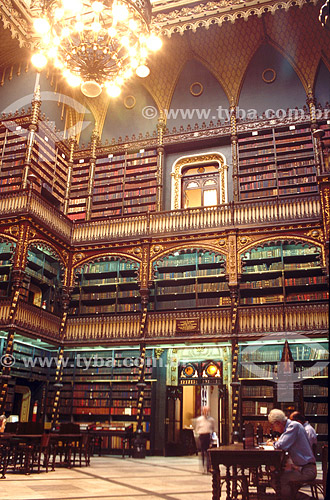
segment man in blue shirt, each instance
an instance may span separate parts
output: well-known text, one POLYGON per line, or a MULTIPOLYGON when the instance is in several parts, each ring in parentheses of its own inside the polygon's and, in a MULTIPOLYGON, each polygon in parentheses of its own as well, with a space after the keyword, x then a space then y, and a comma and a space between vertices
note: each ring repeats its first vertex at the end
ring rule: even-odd
POLYGON ((287 451, 292 462, 292 467, 288 470, 282 470, 280 479, 282 500, 292 500, 292 498, 299 500, 311 499, 311 497, 299 491, 294 497, 294 490, 296 491, 298 487, 292 489, 291 482, 300 483, 315 479, 317 473, 316 468, 315 458, 305 430, 301 423, 288 419, 282 411, 278 409, 274 409, 269 413, 268 418, 273 430, 281 434, 280 438, 274 442, 274 448, 287 451))

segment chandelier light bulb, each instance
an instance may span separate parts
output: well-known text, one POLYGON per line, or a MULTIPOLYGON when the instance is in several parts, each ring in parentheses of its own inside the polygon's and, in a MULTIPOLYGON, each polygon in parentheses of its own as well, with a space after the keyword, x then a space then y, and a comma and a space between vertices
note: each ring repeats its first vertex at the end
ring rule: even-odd
POLYGON ((129 45, 129 43, 130 41, 128 36, 123 36, 121 39, 121 45, 125 47, 128 47, 129 45))
POLYGON ((115 4, 114 3, 112 10, 114 18, 116 18, 117 21, 124 21, 128 18, 129 12, 128 14, 128 9, 126 6, 126 5, 119 3, 115 4))
POLYGON ((46 65, 48 61, 45 55, 41 53, 34 53, 31 59, 32 64, 39 70, 43 69, 46 65))
POLYGON ((57 7, 59 8, 56 8, 54 12, 54 16, 55 20, 59 20, 63 18, 64 16, 64 10, 65 9, 57 7))
POLYGON ((135 32, 137 30, 138 26, 137 22, 134 19, 130 19, 129 22, 129 27, 131 31, 135 32))
POLYGON ((35 19, 33 25, 34 25, 34 29, 41 35, 48 33, 50 29, 50 27, 49 23, 46 19, 42 18, 37 18, 39 19, 35 19))
POLYGON ((101 22, 96 21, 92 23, 91 27, 94 32, 97 33, 102 29, 102 27, 100 23, 101 22))
POLYGON ((48 50, 47 54, 49 58, 55 59, 57 56, 57 49, 56 47, 52 47, 48 50))
POLYGON ((82 9, 82 4, 81 0, 62 0, 62 3, 65 10, 72 13, 79 13, 82 9))
POLYGON ((71 73, 69 73, 66 77, 66 79, 68 83, 71 87, 76 87, 81 84, 81 78, 71 73))
POLYGON ((147 77, 150 73, 150 69, 145 65, 141 65, 136 69, 136 73, 140 78, 144 78, 147 77))
POLYGON ((117 32, 117 31, 114 27, 110 27, 108 30, 108 33, 110 37, 114 38, 116 36, 117 32))
POLYGON ((119 96, 121 92, 121 91, 120 87, 113 83, 107 83, 106 85, 106 89, 109 96, 114 98, 119 96))
POLYGON ((84 23, 80 21, 78 21, 75 25, 75 30, 78 32, 82 32, 84 29, 84 23))
POLYGON ((99 13, 102 12, 102 11, 104 7, 102 3, 98 1, 96 1, 92 3, 92 8, 95 13, 99 13))
POLYGON ((160 38, 155 35, 152 35, 148 38, 147 43, 147 47, 152 51, 156 51, 160 49, 162 45, 162 42, 160 38))
POLYGON ((130 63, 132 68, 135 69, 139 66, 139 61, 136 59, 131 59, 131 63, 130 63))
POLYGON ((68 38, 70 35, 70 31, 68 27, 64 27, 61 33, 61 37, 64 38, 68 38))

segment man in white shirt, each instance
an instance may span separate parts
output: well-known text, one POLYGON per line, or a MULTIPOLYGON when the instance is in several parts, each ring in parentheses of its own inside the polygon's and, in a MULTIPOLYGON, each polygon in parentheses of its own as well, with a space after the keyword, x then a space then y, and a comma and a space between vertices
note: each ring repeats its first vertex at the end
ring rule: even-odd
POLYGON ((195 430, 199 437, 199 441, 202 458, 202 462, 204 471, 207 472, 210 470, 209 456, 207 451, 210 446, 211 440, 211 436, 214 430, 215 422, 213 418, 209 416, 209 407, 202 407, 202 415, 195 420, 195 430))
POLYGON ((306 432, 309 441, 313 451, 315 458, 316 456, 317 435, 315 430, 311 425, 305 418, 303 414, 297 411, 296 411, 292 413, 291 413, 289 418, 291 420, 300 422, 303 426, 306 432))

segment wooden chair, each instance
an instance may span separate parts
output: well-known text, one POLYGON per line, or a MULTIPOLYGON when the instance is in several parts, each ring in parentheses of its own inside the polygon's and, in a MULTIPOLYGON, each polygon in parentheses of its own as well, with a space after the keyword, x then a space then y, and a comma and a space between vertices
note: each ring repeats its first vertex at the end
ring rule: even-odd
POLYGON ((311 491, 312 499, 319 500, 319 492, 325 499, 326 495, 326 491, 328 468, 328 445, 323 445, 321 454, 322 472, 322 478, 316 478, 311 481, 307 481, 302 483, 292 482, 292 486, 294 491, 294 500, 297 494, 300 489, 307 486, 310 487, 311 491))

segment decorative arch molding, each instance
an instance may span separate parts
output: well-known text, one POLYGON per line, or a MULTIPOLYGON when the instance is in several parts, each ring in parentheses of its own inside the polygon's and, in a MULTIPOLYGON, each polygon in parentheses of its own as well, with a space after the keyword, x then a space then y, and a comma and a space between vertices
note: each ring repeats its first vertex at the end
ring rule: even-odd
POLYGON ((207 164, 211 162, 217 162, 219 166, 220 194, 220 203, 223 204, 228 202, 228 195, 227 190, 228 182, 227 178, 228 168, 225 157, 221 153, 215 152, 207 152, 209 153, 197 154, 190 156, 183 156, 176 160, 173 165, 171 174, 172 178, 171 199, 171 210, 180 209, 181 208, 181 187, 182 169, 187 166, 191 167, 198 164, 199 166, 207 164))
POLYGON ((1 234, 0 232, 0 242, 5 243, 11 243, 13 246, 13 253, 15 250, 17 242, 17 238, 10 236, 6 234, 1 234))
POLYGON ((149 270, 149 275, 152 279, 153 273, 153 265, 155 261, 174 254, 174 252, 177 252, 181 250, 192 251, 196 250, 197 251, 211 251, 226 258, 227 260, 228 255, 228 251, 224 249, 220 249, 214 245, 211 244, 195 245, 188 247, 187 248, 187 244, 181 244, 174 247, 165 249, 165 250, 153 256, 150 261, 149 270))
POLYGON ((253 248, 260 246, 266 246, 273 243, 294 243, 292 244, 307 243, 314 246, 319 248, 321 252, 323 265, 325 265, 325 252, 324 245, 318 241, 308 238, 304 236, 288 236, 284 238, 278 236, 276 237, 264 238, 260 240, 256 240, 241 248, 238 253, 238 273, 242 273, 241 259, 243 254, 247 251, 253 248))
MULTIPOLYGON (((93 256, 89 256, 75 263, 72 268, 71 282, 71 286, 75 285, 78 275, 78 273, 82 271, 82 269, 86 264, 100 262, 108 260, 117 260, 118 258, 122 258, 133 261, 139 264, 140 267, 139 272, 140 275, 142 267, 141 264, 141 259, 126 253, 116 252, 117 253, 98 254, 93 256)), ((141 279, 141 276, 138 278, 141 279)))
POLYGON ((48 242, 47 243, 43 240, 39 239, 33 239, 29 241, 29 243, 27 249, 31 248, 31 247, 39 245, 41 249, 46 249, 44 250, 50 251, 51 255, 56 259, 58 259, 60 266, 60 278, 63 285, 66 274, 66 270, 67 272, 66 265, 67 263, 65 258, 61 255, 57 249, 52 243, 48 242))
MULTIPOLYGON (((250 16, 256 16, 259 18, 264 14, 270 13, 273 15, 279 10, 286 11, 292 7, 301 7, 310 1, 306 0, 292 0, 275 2, 271 4, 266 0, 261 0, 255 5, 251 5, 247 8, 242 6, 242 3, 238 2, 233 7, 232 2, 230 8, 236 10, 228 13, 228 2, 221 2, 213 0, 203 5, 198 4, 193 8, 185 7, 176 11, 176 16, 173 16, 173 12, 161 13, 154 17, 153 22, 159 26, 162 34, 170 38, 174 34, 178 34, 183 35, 186 30, 196 32, 197 28, 203 27, 206 29, 213 25, 221 26, 224 22, 229 22, 233 24, 238 20, 243 19, 247 21, 250 16)), ((317 3, 317 0, 312 0, 313 5, 317 3)))

